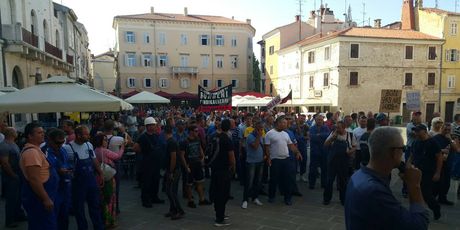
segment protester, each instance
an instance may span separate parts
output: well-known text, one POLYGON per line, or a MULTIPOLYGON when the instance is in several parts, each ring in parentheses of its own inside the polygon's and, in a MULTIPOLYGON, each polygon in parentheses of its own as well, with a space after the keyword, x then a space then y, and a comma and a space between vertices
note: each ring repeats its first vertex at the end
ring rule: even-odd
MULTIPOLYGON (((359 141, 364 133, 366 133, 367 129, 367 117, 363 116, 361 116, 358 121, 359 122, 359 126, 354 129, 353 130, 353 135, 356 139, 359 143, 359 141)), ((360 144, 358 144, 356 150, 354 162, 354 169, 357 170, 359 169, 362 162, 362 155, 361 148, 360 144)))
POLYGON ((310 133, 310 157, 309 178, 308 180, 310 189, 314 189, 316 184, 316 180, 319 176, 318 169, 319 167, 321 170, 321 174, 320 180, 322 189, 326 186, 327 176, 327 151, 324 145, 325 140, 326 140, 330 133, 329 128, 324 125, 324 117, 321 115, 317 115, 315 120, 315 124, 309 129, 310 133))
POLYGON ((14 228, 18 226, 17 222, 26 220, 24 211, 21 207, 21 170, 19 166, 19 156, 20 150, 16 143, 17 133, 15 129, 11 127, 8 127, 3 130, 4 137, 4 141, 0 143, 0 165, 2 170, 1 177, 5 194, 5 228, 14 228))
MULTIPOLYGON (((104 183, 102 187, 100 196, 102 205, 102 215, 106 230, 107 229, 116 227, 117 212, 116 207, 117 200, 116 185, 116 181, 115 176, 108 180, 104 180, 103 176, 98 179, 104 183)), ((123 156, 124 150, 124 142, 120 147, 120 149, 116 152, 108 149, 109 145, 107 135, 100 133, 93 139, 93 145, 94 143, 96 157, 99 162, 104 163, 108 166, 115 168, 115 164, 114 161, 119 160, 123 156)))
POLYGON ((96 175, 102 176, 103 175, 98 161, 94 152, 93 145, 89 142, 90 132, 86 126, 78 126, 75 130, 76 139, 65 146, 68 153, 75 158, 74 173, 72 184, 73 209, 79 230, 84 230, 88 229, 88 225, 85 212, 85 203, 87 203, 89 211, 89 215, 92 222, 92 226, 94 230, 104 229, 101 212, 100 189, 100 185, 101 181, 96 181, 96 175))
POLYGON ((361 157, 361 163, 360 168, 362 164, 363 165, 365 166, 369 163, 370 157, 370 153, 369 149, 368 140, 372 132, 374 131, 376 122, 374 118, 368 118, 367 121, 366 127, 366 131, 361 137, 359 140, 360 151, 361 157))
POLYGON ((45 133, 42 127, 37 123, 30 123, 25 126, 24 132, 27 142, 21 154, 20 161, 20 167, 25 180, 22 182, 22 204, 27 214, 28 224, 28 229, 32 230, 36 229, 51 230, 57 229, 57 221, 55 205, 58 189, 59 177, 54 167, 52 167, 39 147, 44 140, 45 133))
POLYGON ((230 122, 227 118, 227 120, 223 120, 221 125, 222 133, 218 134, 219 136, 219 150, 210 162, 211 170, 212 170, 211 187, 212 195, 214 203, 215 217, 215 226, 218 227, 224 226, 228 226, 229 224, 225 217, 226 204, 229 199, 230 193, 230 187, 232 174, 235 173, 235 160, 233 150, 233 146, 230 138, 227 133, 230 128, 230 122))
POLYGON ((69 228, 69 211, 71 207, 72 200, 72 196, 71 189, 72 191, 71 175, 73 171, 71 163, 69 159, 72 156, 69 156, 63 145, 66 142, 65 137, 66 133, 62 130, 56 128, 52 128, 47 131, 47 141, 41 149, 44 153, 51 167, 54 167, 57 172, 59 176, 59 184, 56 202, 55 203, 55 207, 57 215, 58 223, 58 229, 63 230, 69 228))
POLYGON ((398 128, 386 127, 381 127, 373 131, 369 138, 370 156, 370 161, 368 166, 364 166, 352 176, 347 188, 345 203, 345 221, 346 229, 351 230, 384 229, 428 229, 428 213, 424 206, 424 202, 420 185, 422 175, 421 171, 413 166, 410 161, 407 162, 403 178, 407 185, 409 197, 410 207, 408 211, 394 196, 390 187, 390 181, 392 169, 399 167, 404 148, 403 139, 398 128))
POLYGON ((144 120, 144 124, 146 127, 146 131, 138 138, 137 142, 134 146, 134 149, 137 153, 142 155, 142 159, 140 172, 141 176, 141 198, 143 207, 148 208, 152 208, 152 203, 161 204, 165 202, 158 197, 159 189, 161 164, 162 160, 161 151, 161 144, 159 138, 159 136, 156 132, 157 128, 157 121, 152 117, 148 117, 144 120))

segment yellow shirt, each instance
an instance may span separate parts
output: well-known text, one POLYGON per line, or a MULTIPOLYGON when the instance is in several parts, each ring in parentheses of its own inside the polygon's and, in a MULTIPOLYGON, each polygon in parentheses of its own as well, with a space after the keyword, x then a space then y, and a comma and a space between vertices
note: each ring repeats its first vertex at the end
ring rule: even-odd
MULTIPOLYGON (((254 131, 254 127, 250 126, 252 127, 248 127, 246 128, 244 133, 243 136, 245 138, 254 131)), ((265 137, 265 130, 263 130, 262 135, 262 137, 265 137)))

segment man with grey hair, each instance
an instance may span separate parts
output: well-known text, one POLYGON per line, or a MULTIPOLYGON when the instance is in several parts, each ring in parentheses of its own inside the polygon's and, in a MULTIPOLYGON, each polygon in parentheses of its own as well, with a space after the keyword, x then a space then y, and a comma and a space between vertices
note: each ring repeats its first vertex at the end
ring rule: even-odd
POLYGON ((394 196, 389 186, 391 173, 393 169, 397 168, 401 163, 401 158, 405 148, 402 136, 399 130, 393 127, 379 127, 373 131, 369 138, 370 157, 370 161, 368 165, 363 167, 352 176, 347 187, 345 203, 345 220, 347 229, 427 229, 429 221, 428 218, 428 212, 425 207, 420 185, 422 176, 421 171, 413 166, 410 159, 407 163, 402 178, 407 185, 410 206, 409 210, 403 207, 399 201, 394 196))

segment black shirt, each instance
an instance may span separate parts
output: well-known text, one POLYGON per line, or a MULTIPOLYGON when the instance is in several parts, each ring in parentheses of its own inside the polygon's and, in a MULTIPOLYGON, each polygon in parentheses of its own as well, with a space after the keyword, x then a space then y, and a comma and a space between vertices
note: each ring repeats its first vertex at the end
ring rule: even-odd
POLYGON ((228 154, 229 152, 234 150, 233 146, 232 141, 228 135, 224 133, 221 133, 216 135, 220 136, 219 137, 219 152, 217 156, 212 165, 212 170, 216 171, 221 170, 228 170, 230 162, 229 161, 228 154))
POLYGON ((175 170, 178 170, 178 163, 179 159, 178 154, 178 149, 177 142, 172 137, 167 140, 167 148, 166 146, 167 151, 166 158, 166 163, 167 161, 166 168, 167 172, 171 171, 170 170, 171 157, 172 153, 175 153, 176 155, 176 163, 175 170))
POLYGON ((141 152, 144 158, 145 159, 149 159, 161 157, 161 144, 159 140, 159 136, 156 134, 149 134, 145 132, 138 138, 137 142, 140 146, 141 148, 141 152))
POLYGON ((436 142, 433 138, 430 138, 426 140, 416 140, 413 144, 411 150, 412 152, 414 165, 419 168, 424 176, 433 176, 435 172, 436 168, 436 155, 441 152, 441 150, 436 142))
POLYGON ((200 152, 201 143, 199 138, 190 140, 192 139, 187 138, 186 140, 180 143, 180 150, 185 152, 185 154, 184 156, 187 162, 196 162, 201 160, 201 150, 200 152))

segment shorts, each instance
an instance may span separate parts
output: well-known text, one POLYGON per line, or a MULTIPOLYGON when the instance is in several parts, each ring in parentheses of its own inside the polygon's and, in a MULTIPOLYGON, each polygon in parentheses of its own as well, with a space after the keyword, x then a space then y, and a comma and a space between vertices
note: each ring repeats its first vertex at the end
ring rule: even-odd
POLYGON ((192 185, 195 183, 200 182, 204 182, 204 176, 202 163, 199 161, 195 162, 190 162, 189 165, 190 169, 190 173, 187 173, 187 183, 188 185, 192 185))

